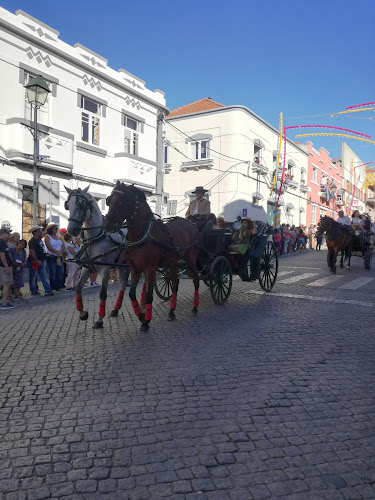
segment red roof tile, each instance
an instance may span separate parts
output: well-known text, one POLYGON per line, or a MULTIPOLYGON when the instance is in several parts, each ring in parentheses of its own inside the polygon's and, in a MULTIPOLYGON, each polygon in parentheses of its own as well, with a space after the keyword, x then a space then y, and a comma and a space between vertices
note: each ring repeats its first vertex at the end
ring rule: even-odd
POLYGON ((212 100, 210 97, 207 97, 194 102, 175 109, 170 112, 165 118, 170 118, 176 116, 188 114, 203 111, 224 107, 225 105, 212 100))

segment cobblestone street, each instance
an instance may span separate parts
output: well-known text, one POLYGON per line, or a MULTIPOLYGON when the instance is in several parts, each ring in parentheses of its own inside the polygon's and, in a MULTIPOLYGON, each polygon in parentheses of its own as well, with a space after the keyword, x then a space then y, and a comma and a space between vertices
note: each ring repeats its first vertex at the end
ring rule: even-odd
MULTIPOLYGON (((365 271, 362 259, 352 258, 352 270, 338 269, 336 276, 329 276, 325 252, 308 251, 280 259, 278 280, 272 293, 264 295, 258 283, 248 284, 235 279, 229 302, 222 307, 213 305, 208 288, 201 282, 201 301, 197 318, 190 316, 194 291, 190 280, 181 280, 175 322, 166 322, 169 305, 154 297, 154 317, 148 334, 139 334, 139 324, 127 299, 117 319, 106 318, 103 331, 91 329, 99 308, 99 289, 85 289, 83 299, 89 311, 89 321, 81 322, 75 309, 75 292, 62 292, 54 297, 31 297, 16 303, 17 309, 0 313, 0 434, 0 499, 36 499, 61 497, 75 499, 228 499, 375 499, 375 404, 374 393, 375 271, 365 271)), ((118 285, 111 285, 108 301, 108 311, 114 304, 118 285)))

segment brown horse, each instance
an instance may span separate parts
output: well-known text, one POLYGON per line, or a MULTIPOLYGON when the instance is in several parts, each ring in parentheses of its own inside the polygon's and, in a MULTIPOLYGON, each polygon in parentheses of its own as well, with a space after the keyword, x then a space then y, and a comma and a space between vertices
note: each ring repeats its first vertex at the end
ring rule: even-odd
POLYGON ((331 272, 336 273, 336 261, 339 250, 341 252, 341 256, 340 267, 343 268, 344 251, 345 253, 345 260, 348 260, 347 268, 350 269, 350 262, 352 250, 353 238, 354 233, 351 226, 344 226, 328 216, 324 216, 320 220, 317 231, 317 235, 323 235, 324 231, 326 234, 326 240, 328 249, 327 262, 331 272))
POLYGON ((142 323, 140 331, 147 333, 152 316, 153 292, 157 268, 169 268, 172 285, 172 294, 168 319, 174 321, 178 287, 178 263, 180 259, 184 260, 192 272, 195 289, 193 305, 193 313, 196 314, 199 303, 199 278, 196 268, 198 249, 197 231, 191 223, 184 219, 177 217, 165 223, 155 218, 142 191, 133 186, 128 186, 118 181, 111 194, 107 199, 109 210, 104 220, 104 227, 108 230, 126 219, 128 230, 125 256, 131 270, 131 284, 129 295, 135 313, 142 323), (143 272, 144 278, 140 306, 136 298, 136 287, 143 272), (145 305, 145 312, 141 311, 145 305))

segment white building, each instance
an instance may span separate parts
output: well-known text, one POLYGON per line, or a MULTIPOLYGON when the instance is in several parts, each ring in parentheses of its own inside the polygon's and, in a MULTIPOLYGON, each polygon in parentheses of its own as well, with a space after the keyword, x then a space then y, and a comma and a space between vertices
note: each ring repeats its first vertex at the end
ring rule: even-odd
MULTIPOLYGON (((179 215, 184 216, 195 186, 201 185, 208 189, 207 196, 211 202, 211 210, 217 216, 224 216, 226 221, 233 221, 238 216, 246 215, 273 224, 275 203, 280 185, 280 176, 272 191, 272 183, 277 161, 278 131, 273 127, 245 106, 225 106, 210 99, 205 98, 172 111, 166 118, 166 136, 164 189, 167 206, 167 215, 179 215)), ((277 217, 277 221, 297 225, 306 223, 306 177, 308 162, 308 153, 295 143, 288 140, 286 154, 287 181, 283 184, 277 217)))
MULTIPOLYGON (((99 201, 100 208, 104 210, 106 196, 110 193, 113 182, 119 179, 127 183, 134 183, 148 194, 155 193, 158 161, 162 171, 162 134, 160 117, 166 113, 164 93, 159 90, 151 91, 145 87, 145 82, 123 69, 115 70, 109 67, 104 57, 77 43, 73 47, 60 40, 58 31, 18 9, 15 15, 0 7, 0 79, 1 84, 0 107, 0 220, 8 219, 14 228, 27 236, 32 217, 33 153, 33 138, 30 132, 33 122, 24 87, 31 76, 41 75, 48 83, 51 91, 46 105, 40 109, 38 117, 39 155, 38 178, 38 209, 40 222, 54 218, 63 226, 67 224, 67 213, 64 209, 66 194, 64 184, 71 188, 91 186, 90 190, 99 201), (159 155, 156 146, 158 134, 160 138, 159 155)), ((150 197, 151 205, 155 209, 155 197, 150 197)), ((162 187, 159 179, 160 201, 162 187)))

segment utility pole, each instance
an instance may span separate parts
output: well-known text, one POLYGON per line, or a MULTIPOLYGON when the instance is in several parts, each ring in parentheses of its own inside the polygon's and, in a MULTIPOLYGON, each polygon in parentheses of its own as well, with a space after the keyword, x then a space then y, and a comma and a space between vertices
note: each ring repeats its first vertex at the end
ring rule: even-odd
POLYGON ((34 109, 34 127, 33 140, 34 144, 33 155, 33 225, 37 225, 37 170, 38 152, 39 146, 37 134, 37 110, 38 108, 35 104, 34 109))
POLYGON ((156 145, 157 155, 156 164, 156 207, 155 211, 157 215, 162 215, 163 179, 164 153, 163 141, 164 119, 164 113, 160 110, 158 110, 157 129, 157 140, 156 145))

